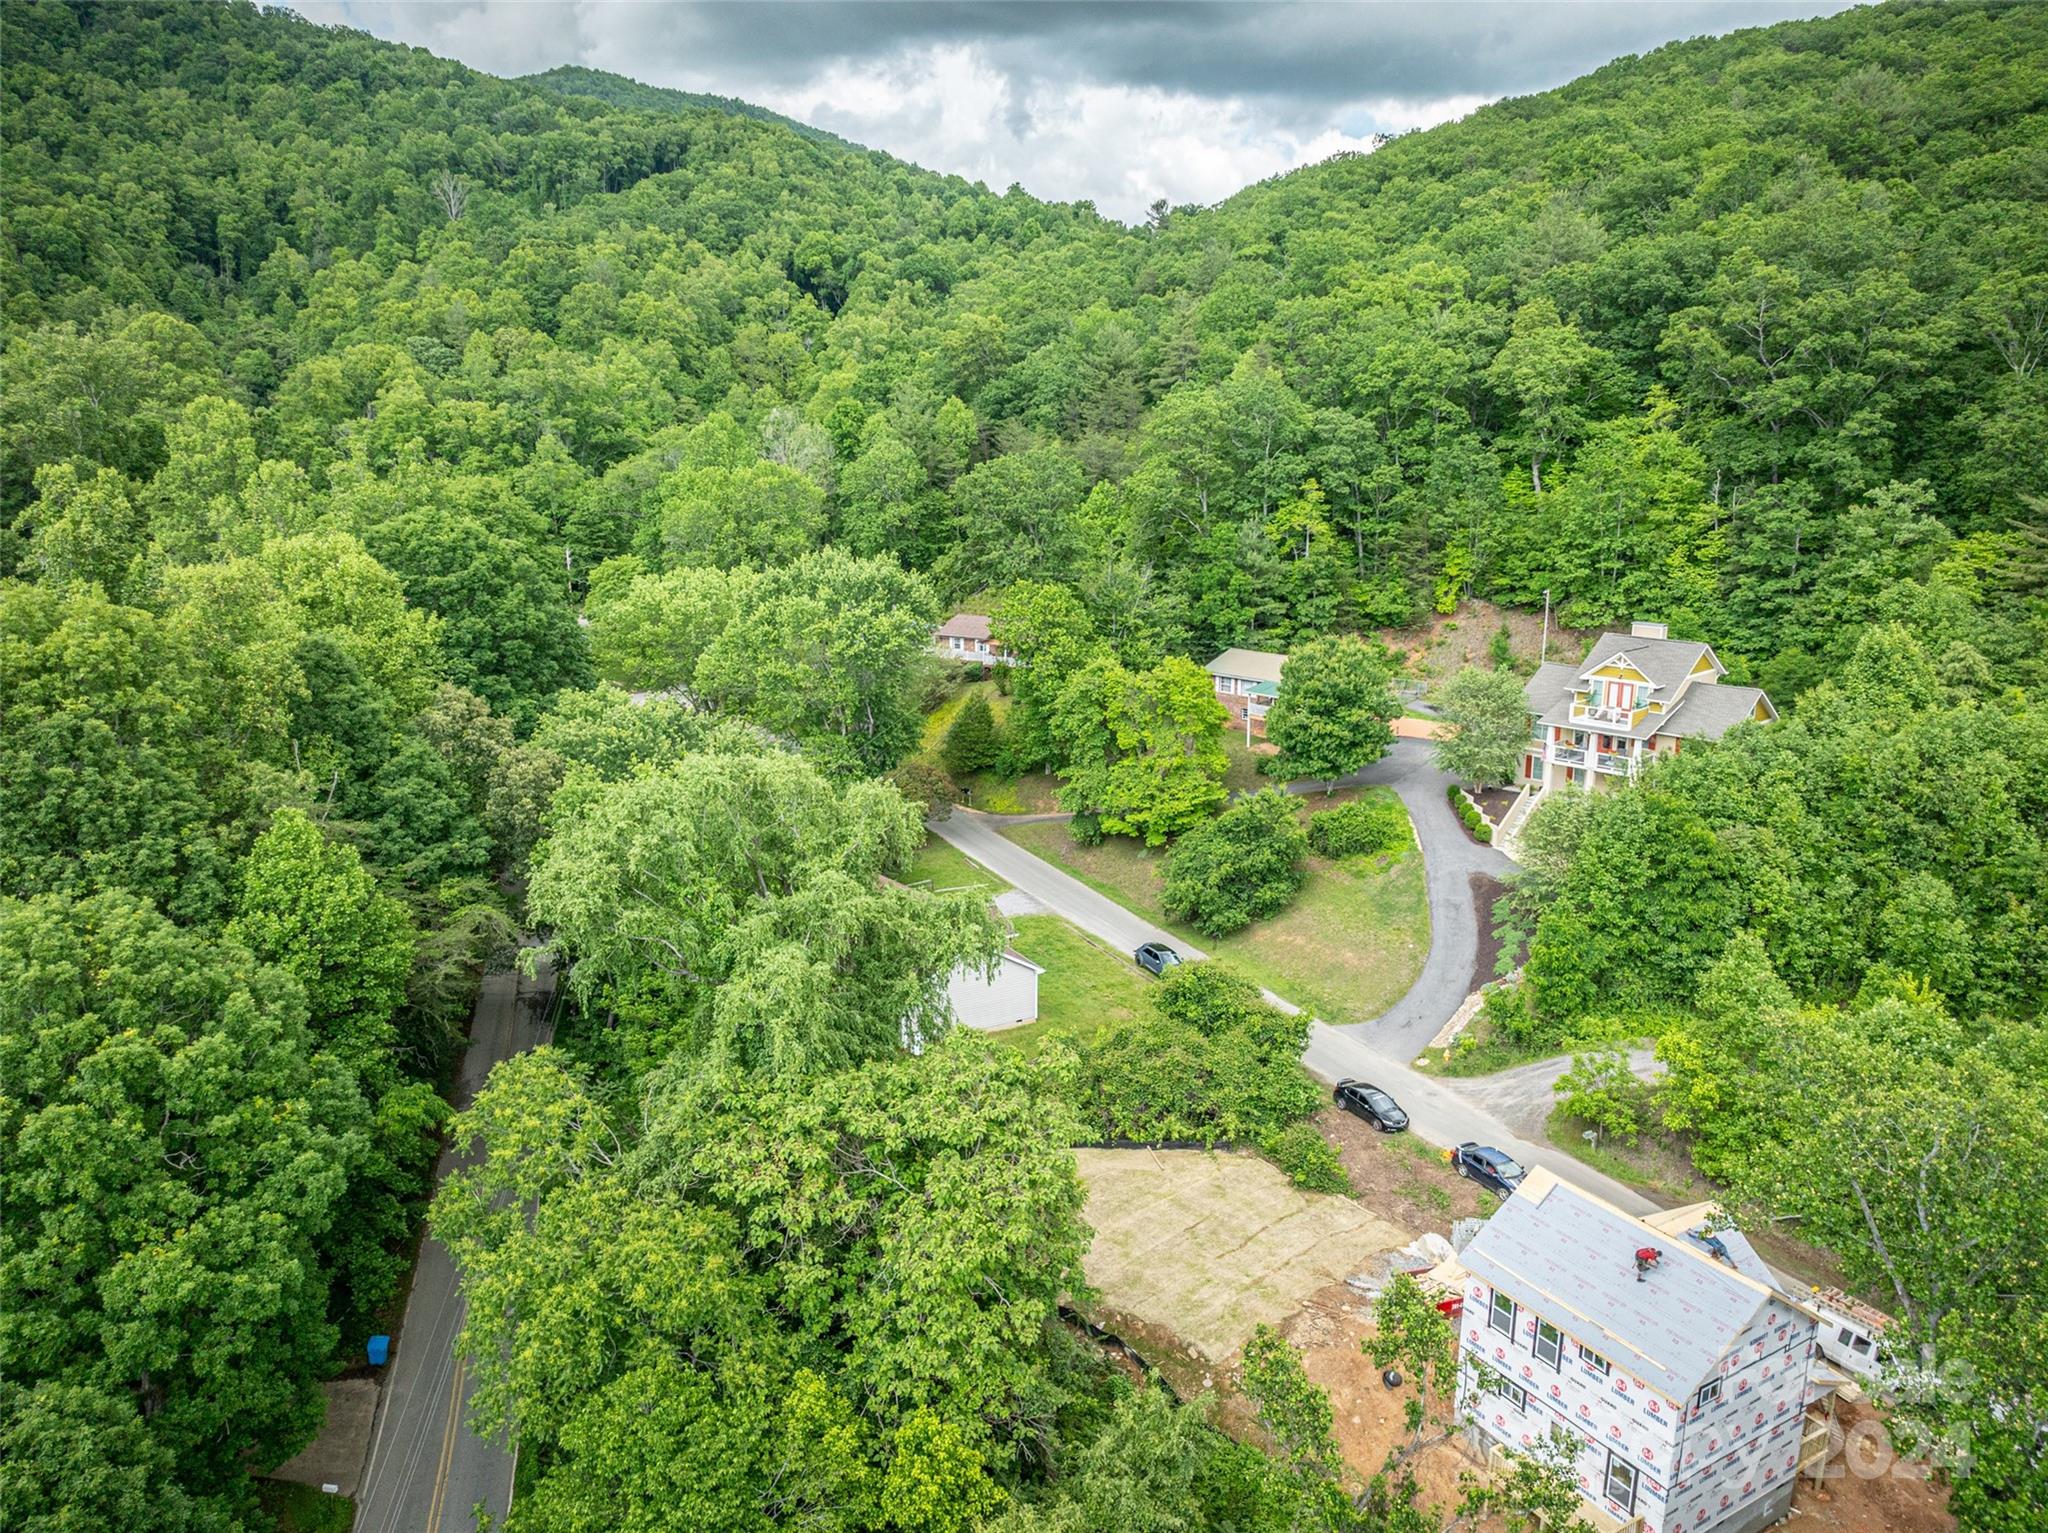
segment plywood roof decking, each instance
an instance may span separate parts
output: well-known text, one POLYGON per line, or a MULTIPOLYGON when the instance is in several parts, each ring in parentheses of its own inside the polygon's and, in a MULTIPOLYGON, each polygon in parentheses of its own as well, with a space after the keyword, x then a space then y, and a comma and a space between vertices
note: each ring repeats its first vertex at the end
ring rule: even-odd
POLYGON ((1706 1379, 1767 1303, 1790 1304, 1766 1283, 1724 1265, 1685 1239, 1657 1229, 1537 1167, 1459 1256, 1464 1267, 1476 1277, 1552 1323, 1673 1402, 1683 1402, 1706 1379), (1633 1253, 1645 1245, 1660 1249, 1663 1258, 1639 1283, 1633 1253))

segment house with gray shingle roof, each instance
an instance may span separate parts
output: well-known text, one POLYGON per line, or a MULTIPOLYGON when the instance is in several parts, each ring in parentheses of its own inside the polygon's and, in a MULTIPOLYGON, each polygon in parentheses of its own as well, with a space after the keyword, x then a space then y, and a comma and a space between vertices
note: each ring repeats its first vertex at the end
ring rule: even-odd
POLYGON ((1710 1241, 1674 1235, 1536 1167, 1455 1260, 1462 1301, 1459 1317, 1459 1410, 1479 1451, 1526 1450, 1556 1432, 1575 1443, 1578 1487, 1595 1527, 1661 1533, 1751 1533, 1786 1516, 1799 1473, 1825 1455, 1825 1424, 1816 1438, 1809 1412, 1828 1392, 1815 1374, 1816 1316, 1784 1292, 1733 1229, 1710 1241))
POLYGON ((1601 633, 1581 664, 1544 663, 1524 687, 1532 731, 1522 759, 1519 781, 1545 791, 1560 784, 1600 788, 1632 779, 1657 756, 1680 752, 1689 740, 1716 739, 1742 722, 1775 720, 1777 711, 1762 689, 1720 683, 1727 670, 1705 642, 1670 640, 1664 624, 1637 622, 1628 634, 1601 633))

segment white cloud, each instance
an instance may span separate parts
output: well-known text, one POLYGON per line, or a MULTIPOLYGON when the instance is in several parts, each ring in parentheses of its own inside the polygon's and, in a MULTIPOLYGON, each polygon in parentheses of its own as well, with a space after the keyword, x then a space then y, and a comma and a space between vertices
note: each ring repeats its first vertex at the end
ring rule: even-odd
POLYGON ((1135 222, 1158 196, 1174 204, 1216 202, 1254 181, 1345 151, 1368 151, 1374 131, 1394 132, 1466 114, 1483 98, 1457 97, 1433 103, 1361 102, 1338 115, 1371 125, 1356 135, 1334 126, 1308 136, 1275 125, 1246 102, 1128 85, 1019 83, 975 45, 948 45, 905 51, 882 61, 832 64, 798 86, 765 90, 756 99, 773 109, 931 168, 1003 188, 1015 180, 1041 198, 1092 200, 1103 213, 1135 222))

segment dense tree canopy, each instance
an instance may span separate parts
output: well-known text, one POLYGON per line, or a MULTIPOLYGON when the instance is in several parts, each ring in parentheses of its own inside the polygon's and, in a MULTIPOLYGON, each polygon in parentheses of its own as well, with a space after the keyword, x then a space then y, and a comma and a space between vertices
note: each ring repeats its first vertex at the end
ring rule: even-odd
MULTIPOLYGON (((1985 1235, 2038 1220, 2044 837, 2048 234, 2040 191, 2048 10, 1983 0, 1884 7, 1680 44, 1130 229, 1071 207, 927 173, 758 110, 577 71, 519 83, 252 5, 8 3, 0 116, 0 937, 7 1177, 0 1497, 20 1517, 227 1531, 246 1517, 247 1477, 303 1442, 329 1377, 403 1276, 450 1063, 482 969, 536 924, 568 967, 579 1068, 545 1055, 505 1073, 466 1122, 489 1153, 440 1203, 467 1276, 485 1413, 535 1446, 532 1526, 898 1529, 1353 1526, 1321 1470, 1329 1433, 1290 1353, 1262 1342, 1249 1378, 1278 1466, 1072 1351, 1056 1316, 1086 1240, 1068 1144, 1083 1131, 1302 1144, 1304 1026, 1205 965, 1161 986, 1159 1012, 1032 1063, 945 1030, 944 980, 1001 942, 980 900, 902 888, 920 816, 886 780, 920 746, 935 623, 966 604, 1018 658, 996 765, 1057 771, 1079 827, 1163 844, 1223 921, 1278 896, 1291 839, 1239 899, 1226 803, 1220 709, 1200 664, 1227 644, 1291 652, 1271 729, 1293 772, 1341 776, 1387 745, 1392 665, 1364 635, 1479 597, 1588 626, 1660 617, 1775 693, 1786 721, 1686 748, 1625 793, 1547 804, 1523 836, 1527 1043, 1604 1023, 1656 1034, 1669 1069, 1654 1106, 1708 1172, 1837 1243, 1855 1279, 1891 1287, 1917 1341, 1982 1373, 1960 1416, 1989 1467, 1953 1504, 1993 1528, 2037 1472, 2011 1423, 2039 1419, 2040 1336, 2000 1344, 1981 1295, 2038 1295, 2039 1275, 1985 1235), (1893 1160, 1910 1147, 1957 1205, 1923 1224, 1893 1160), (1794 1130, 1845 1146, 1825 1168, 1798 1158, 1794 1130)), ((1499 775, 1508 682, 1455 707, 1473 776, 1499 775)))

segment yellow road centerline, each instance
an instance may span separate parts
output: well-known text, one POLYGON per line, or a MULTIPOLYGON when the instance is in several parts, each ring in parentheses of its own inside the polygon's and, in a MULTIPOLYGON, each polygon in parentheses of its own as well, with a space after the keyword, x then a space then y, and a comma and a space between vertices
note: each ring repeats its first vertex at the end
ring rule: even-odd
POLYGON ((439 1533, 444 1512, 447 1487, 461 1418, 461 1401, 466 1369, 464 1360, 457 1358, 451 1377, 450 1394, 444 1425, 444 1432, 426 1524, 426 1533, 439 1533))

